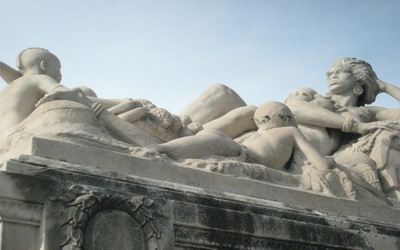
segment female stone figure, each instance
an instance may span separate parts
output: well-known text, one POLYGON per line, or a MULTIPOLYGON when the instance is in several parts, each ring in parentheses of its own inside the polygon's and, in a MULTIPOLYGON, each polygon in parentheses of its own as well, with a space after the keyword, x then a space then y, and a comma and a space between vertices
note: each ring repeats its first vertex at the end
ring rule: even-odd
POLYGON ((372 104, 379 93, 386 93, 400 101, 400 89, 392 85, 379 80, 369 64, 364 61, 353 58, 345 58, 335 62, 327 74, 328 94, 324 96, 309 88, 301 88, 289 96, 286 103, 290 108, 299 124, 299 128, 305 136, 319 151, 323 155, 333 155, 335 160, 358 174, 380 191, 381 187, 379 179, 385 182, 384 169, 389 167, 385 158, 390 147, 396 146, 397 130, 395 120, 400 119, 400 110, 371 106, 365 107, 365 104, 372 104), (381 153, 375 153, 381 159, 374 159, 374 150, 381 153))
MULTIPOLYGON (((376 96, 380 93, 386 93, 400 101, 400 89, 392 85, 379 80, 369 64, 364 61, 351 58, 345 58, 335 62, 327 74, 328 87, 330 91, 325 97, 310 88, 302 88, 291 94, 285 104, 291 109, 298 123, 300 130, 311 144, 324 156, 333 155, 337 163, 346 166, 349 175, 355 174, 367 181, 379 191, 383 190, 389 196, 400 199, 400 185, 397 180, 395 164, 400 158, 400 136, 396 120, 400 118, 400 110, 395 110, 364 105, 374 103, 376 96), (394 194, 398 189, 399 194, 394 194)), ((246 105, 242 99, 226 86, 219 84, 210 87, 185 109, 181 113, 192 116, 201 123, 205 129, 216 129, 226 134, 238 142, 242 142, 250 133, 245 133, 256 129, 253 117, 256 107, 246 105), (214 112, 215 108, 219 113, 214 112)), ((298 156, 293 159, 292 166, 302 172, 308 171, 302 167, 308 165, 304 157, 298 156)))

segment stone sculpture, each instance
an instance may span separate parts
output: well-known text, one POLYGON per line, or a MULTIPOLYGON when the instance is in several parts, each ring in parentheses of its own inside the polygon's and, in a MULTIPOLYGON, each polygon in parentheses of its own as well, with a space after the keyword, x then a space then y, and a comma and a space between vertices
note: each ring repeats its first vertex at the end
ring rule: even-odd
POLYGON ((372 101, 379 92, 386 92, 398 99, 398 89, 377 79, 369 65, 354 59, 339 60, 327 74, 331 95, 321 96, 306 87, 289 96, 287 103, 269 102, 258 107, 247 105, 233 90, 221 84, 214 84, 177 117, 143 99, 101 99, 88 87, 69 89, 59 85, 61 79, 59 59, 46 50, 34 48, 23 51, 18 57, 18 71, 0 61, 0 76, 9 84, 0 93, 2 119, 0 123, 0 179, 3 186, 0 190, 1 248, 8 249, 185 249, 283 249, 314 248, 367 249, 399 249, 399 210, 397 164, 399 157, 399 139, 396 110, 361 106, 372 101))
POLYGON ((61 80, 61 75, 60 71, 61 65, 57 57, 46 50, 38 48, 31 48, 21 52, 17 59, 17 65, 22 76, 13 81, 3 89, 0 93, 1 108, 0 113, 6 119, 2 119, 0 127, 1 129, 1 138, 7 136, 26 118, 35 110, 35 107, 47 102, 54 100, 69 100, 81 103, 86 106, 93 109, 93 111, 105 125, 108 129, 122 140, 137 145, 144 146, 155 142, 150 136, 141 130, 125 121, 116 117, 107 111, 99 104, 91 101, 81 90, 77 89, 70 90, 59 84, 61 80))
POLYGON ((147 145, 155 140, 159 142, 165 142, 181 136, 191 135, 201 128, 201 126, 191 121, 189 117, 185 117, 183 122, 178 116, 170 114, 168 111, 158 108, 150 102, 142 99, 136 100, 129 99, 121 100, 114 100, 97 98, 96 94, 89 88, 82 86, 74 90, 70 94, 68 89, 59 84, 61 77, 60 69, 61 65, 57 57, 46 50, 38 48, 31 48, 20 53, 17 59, 17 63, 18 71, 3 63, 0 63, 0 76, 9 84, 1 93, 1 100, 5 100, 7 95, 11 101, 3 102, 3 107, 1 111, 4 118, 0 127, 3 134, 9 128, 19 123, 33 111, 36 105, 48 101, 55 99, 67 99, 72 98, 88 106, 95 106, 100 109, 107 108, 112 113, 136 126, 131 126, 119 119, 116 119, 107 112, 105 112, 106 120, 110 117, 112 121, 107 123, 116 134, 123 140, 136 145, 147 145), (38 103, 38 100, 48 94, 40 103, 38 103), (130 133, 135 134, 132 138, 128 138, 130 133), (84 95, 78 90, 80 89, 86 94, 84 95), (132 131, 120 132, 127 129, 132 131), (36 93, 36 97, 31 93, 36 93), (22 99, 24 103, 21 106, 22 99))
POLYGON ((276 102, 268 102, 260 106, 256 111, 254 115, 254 120, 258 127, 258 131, 244 140, 240 145, 224 134, 216 130, 205 130, 200 132, 196 135, 174 140, 164 144, 153 145, 153 148, 174 158, 197 158, 206 156, 217 155, 229 157, 236 156, 244 153, 244 161, 251 163, 260 164, 272 168, 280 170, 286 170, 291 167, 289 160, 293 154, 303 153, 313 166, 322 171, 330 169, 329 163, 307 142, 305 138, 297 128, 296 122, 290 110, 284 104, 276 102))
POLYGON ((266 181, 279 182, 286 185, 322 192, 328 195, 358 199, 367 199, 390 203, 384 195, 394 198, 399 187, 394 169, 394 159, 398 159, 398 123, 399 111, 373 107, 362 107, 366 103, 372 103, 378 93, 386 92, 400 101, 400 89, 378 79, 369 64, 359 60, 348 58, 338 61, 327 74, 331 95, 323 96, 308 88, 299 89, 286 100, 286 105, 272 101, 259 107, 249 106, 232 90, 221 84, 215 84, 184 110, 179 117, 157 107, 148 101, 139 99, 109 100, 98 98, 93 91, 84 87, 69 89, 61 85, 60 60, 46 49, 32 48, 20 53, 17 60, 18 71, 3 63, 0 64, 0 75, 9 84, 0 93, 0 113, 3 118, 0 122, 1 136, 0 144, 1 160, 5 160, 8 152, 13 150, 13 145, 29 136, 59 137, 63 140, 84 140, 98 147, 110 147, 141 156, 166 160, 164 153, 180 164, 213 172, 266 181))
POLYGON ((373 103, 378 93, 386 93, 400 101, 400 89, 379 79, 368 63, 354 58, 345 58, 335 62, 327 74, 327 80, 329 92, 326 96, 321 96, 313 90, 308 88, 300 89, 288 97, 286 103, 291 109, 299 124, 299 128, 309 141, 324 155, 333 155, 335 160, 360 176, 378 190, 382 190, 382 183, 386 194, 398 199, 396 192, 397 176, 388 174, 393 172, 397 161, 387 160, 389 150, 394 154, 398 154, 397 137, 398 139, 400 110, 364 105, 373 103))
MULTIPOLYGON (((369 183, 369 190, 378 195, 383 189, 386 195, 398 199, 399 187, 396 172, 396 162, 398 158, 398 130, 399 110, 392 110, 379 107, 364 107, 364 105, 372 103, 379 93, 386 93, 400 101, 400 89, 392 85, 379 80, 369 64, 363 61, 352 58, 346 58, 337 61, 327 73, 328 86, 331 92, 324 96, 317 94, 313 89, 303 88, 297 91, 286 100, 286 104, 292 109, 294 116, 298 121, 300 130, 322 155, 332 155, 340 168, 353 178, 353 182, 360 178, 369 183), (370 190, 372 186, 376 190, 370 190)), ((222 116, 212 117, 217 123, 206 119, 205 129, 208 124, 224 124, 224 126, 214 126, 218 130, 225 132, 225 127, 235 127, 235 134, 226 133, 239 142, 246 139, 250 130, 250 126, 242 126, 234 123, 238 116, 234 112, 243 111, 240 117, 251 117, 254 110, 242 103, 241 107, 234 106, 225 109, 230 112, 222 116), (238 137, 240 133, 245 133, 238 137)), ((240 97, 230 94, 228 90, 219 86, 212 86, 198 98, 208 100, 210 93, 230 101, 226 103, 241 103, 240 97)), ((294 168, 306 170, 305 158, 296 153, 293 158, 292 164, 294 168)), ((209 108, 219 106, 217 102, 212 103, 204 102, 200 104, 194 102, 190 106, 195 105, 198 112, 202 114, 209 108)), ((189 108, 196 110, 193 106, 189 108)))
POLYGON ((204 130, 196 135, 178 139, 162 144, 150 146, 154 149, 175 159, 192 159, 183 161, 187 164, 211 170, 210 171, 229 174, 244 175, 256 179, 267 181, 279 181, 287 184, 321 192, 329 195, 354 199, 372 199, 377 198, 387 202, 386 198, 361 178, 346 171, 345 167, 335 163, 333 159, 329 158, 324 159, 322 155, 308 142, 298 128, 295 120, 289 108, 282 103, 274 102, 269 102, 259 106, 254 115, 254 120, 258 127, 256 132, 250 134, 239 144, 218 130, 204 130), (237 162, 227 161, 217 156, 234 157, 237 162), (293 164, 293 159, 302 159, 303 165, 299 166, 293 164), (272 172, 271 168, 278 170, 272 172), (202 158, 197 160, 190 158, 202 158))

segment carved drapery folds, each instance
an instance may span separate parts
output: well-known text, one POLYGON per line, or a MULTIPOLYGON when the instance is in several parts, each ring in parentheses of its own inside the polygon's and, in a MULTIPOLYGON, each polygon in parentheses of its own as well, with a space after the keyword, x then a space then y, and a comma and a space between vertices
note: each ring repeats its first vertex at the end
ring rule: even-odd
MULTIPOLYGON (((85 242, 88 236, 87 228, 91 221, 97 215, 101 213, 113 211, 119 213, 123 212, 128 215, 124 220, 132 220, 136 226, 136 230, 130 230, 130 233, 134 232, 142 235, 130 236, 135 238, 130 242, 135 242, 139 245, 142 245, 144 249, 159 249, 158 240, 161 236, 161 232, 154 214, 154 201, 142 196, 135 196, 128 198, 113 194, 94 192, 84 186, 79 185, 75 185, 70 187, 67 193, 68 198, 65 203, 65 207, 64 216, 65 220, 62 224, 63 239, 61 245, 62 249, 86 249, 85 242)), ((108 225, 99 232, 93 231, 92 234, 112 235, 113 233, 108 231, 114 231, 115 235, 119 236, 124 233, 118 227, 118 221, 113 222, 113 214, 110 218, 113 223, 108 225)))

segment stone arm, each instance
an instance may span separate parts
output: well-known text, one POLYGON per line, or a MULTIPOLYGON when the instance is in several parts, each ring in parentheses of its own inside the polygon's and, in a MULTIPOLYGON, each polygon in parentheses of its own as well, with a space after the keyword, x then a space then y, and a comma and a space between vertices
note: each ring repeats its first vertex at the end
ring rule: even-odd
POLYGON ((367 107, 374 115, 374 120, 379 121, 383 121, 400 120, 400 109, 390 109, 382 107, 373 106, 369 106, 367 107))
POLYGON ((117 105, 121 103, 122 102, 121 100, 113 99, 105 99, 96 97, 88 96, 88 97, 92 102, 96 102, 100 104, 105 108, 108 109, 117 105))
MULTIPOLYGON (((366 107, 374 114, 374 119, 377 121, 398 120, 400 119, 400 109, 390 109, 382 107, 370 106, 366 107)), ((394 98, 398 101, 400 102, 400 88, 382 81, 381 80, 377 80, 380 91, 380 93, 386 93, 394 98)))
POLYGON ((17 70, 2 62, 0 62, 0 77, 8 84, 12 82, 16 79, 22 76, 22 74, 17 70))
MULTIPOLYGON (((132 144, 134 146, 148 146, 156 143, 154 139, 139 128, 120 118, 111 113, 105 109, 99 104, 93 102, 88 98, 86 96, 81 89, 77 88, 73 89, 69 89, 59 85, 60 87, 50 93, 46 95, 38 102, 36 106, 40 105, 47 102, 55 100, 68 100, 80 103, 92 108, 94 112, 100 121, 102 121, 105 127, 110 130, 111 134, 112 134, 122 141, 132 144)), ((43 84, 44 87, 49 85, 43 84)))
POLYGON ((258 130, 253 118, 255 111, 258 108, 255 106, 249 105, 247 106, 237 108, 218 118, 203 125, 203 129, 214 129, 219 131, 227 135, 232 138, 235 138, 240 135, 247 131, 258 130))
POLYGON ((392 126, 387 122, 381 122, 383 121, 365 123, 363 122, 356 122, 352 121, 351 117, 345 117, 341 115, 321 107, 311 102, 313 97, 317 93, 309 88, 304 88, 293 94, 287 99, 285 103, 291 110, 297 122, 302 123, 308 125, 326 128, 340 129, 345 132, 348 132, 362 134, 381 128, 385 129, 392 126), (300 92, 306 94, 297 94, 300 92))
POLYGON ((398 101, 400 102, 400 88, 399 88, 395 86, 385 82, 381 80, 376 80, 378 81, 378 85, 380 90, 380 93, 386 93, 393 97, 394 98, 398 101))
MULTIPOLYGON (((111 133, 119 139, 130 144, 134 146, 138 146, 142 147, 157 144, 157 142, 149 135, 139 128, 132 124, 116 116, 110 112, 106 110, 102 110, 98 116, 99 120, 103 121, 104 125, 109 129, 111 133)), ((95 106, 92 108, 96 108, 95 106)))
POLYGON ((318 93, 311 89, 305 88, 299 90, 294 94, 291 95, 285 102, 285 103, 291 110, 297 122, 305 124, 310 125, 327 128, 332 128, 341 129, 346 119, 346 118, 329 110, 322 108, 311 102, 313 100, 313 96, 318 93))
MULTIPOLYGON (((120 103, 122 101, 118 100, 105 99, 89 96, 87 96, 83 91, 79 91, 80 87, 70 90, 72 89, 67 88, 60 84, 52 78, 46 75, 36 75, 34 76, 30 76, 31 80, 35 82, 39 89, 45 94, 49 94, 55 91, 60 91, 60 93, 56 93, 57 97, 53 98, 60 99, 64 98, 67 100, 71 100, 72 97, 74 101, 79 102, 87 106, 91 107, 92 103, 100 103, 103 107, 107 109, 120 103), (65 91, 65 93, 61 93, 61 91, 65 91)), ((45 100, 50 100, 51 97, 46 97, 45 100)), ((38 102, 44 102, 42 99, 38 102)))
POLYGON ((299 150, 305 155, 307 160, 315 167, 319 170, 321 171, 325 171, 330 169, 334 167, 311 145, 300 131, 296 128, 294 128, 293 135, 295 142, 295 150, 299 150))
POLYGON ((29 76, 30 80, 31 81, 36 83, 36 85, 41 92, 45 95, 49 94, 57 90, 58 91, 62 91, 62 90, 66 91, 69 90, 69 89, 60 84, 55 80, 51 77, 46 75, 32 75, 34 76, 29 76))

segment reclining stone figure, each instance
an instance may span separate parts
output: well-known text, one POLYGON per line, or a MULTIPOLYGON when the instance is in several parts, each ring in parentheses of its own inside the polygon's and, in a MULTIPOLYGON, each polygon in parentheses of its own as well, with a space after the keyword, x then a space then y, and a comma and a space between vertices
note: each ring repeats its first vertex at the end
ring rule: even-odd
MULTIPOLYGON (((305 138, 297 128, 296 122, 290 110, 284 104, 277 102, 268 102, 258 107, 254 115, 254 120, 258 127, 257 132, 242 142, 242 146, 229 137, 217 130, 204 130, 195 135, 174 140, 167 143, 151 146, 153 148, 174 158, 197 158, 212 155, 218 155, 230 157, 245 153, 245 162, 260 164, 272 168, 280 170, 284 170, 288 169, 287 165, 292 155, 302 152, 314 167, 323 171, 330 169, 328 162, 321 156, 305 138)), ((295 170, 291 169, 294 172, 300 172, 295 170)))
MULTIPOLYGON (((312 189, 330 195, 354 198, 354 191, 351 182, 346 175, 338 169, 334 169, 335 163, 330 159, 326 159, 318 153, 316 149, 306 140, 297 127, 296 122, 289 108, 284 104, 277 102, 268 102, 258 107, 254 115, 254 120, 258 127, 257 132, 252 134, 239 144, 220 131, 209 129, 204 130, 193 136, 176 139, 166 143, 148 147, 176 159, 187 158, 201 158, 201 160, 187 160, 183 162, 201 166, 214 164, 222 168, 239 167, 249 177, 266 181, 275 181, 274 178, 280 179, 287 184, 295 186, 301 186, 307 189, 312 189), (295 169, 291 164, 294 155, 303 156, 309 163, 306 171, 301 168, 295 169), (250 164, 238 164, 231 161, 225 162, 217 156, 237 159, 250 164), (209 160, 216 156, 218 161, 209 160), (304 171, 308 174, 302 178, 304 171)), ((227 172, 231 170, 221 170, 213 172, 227 172)))

